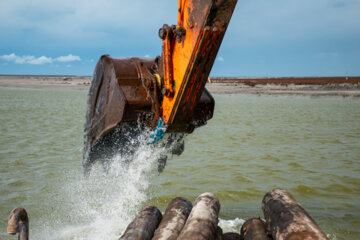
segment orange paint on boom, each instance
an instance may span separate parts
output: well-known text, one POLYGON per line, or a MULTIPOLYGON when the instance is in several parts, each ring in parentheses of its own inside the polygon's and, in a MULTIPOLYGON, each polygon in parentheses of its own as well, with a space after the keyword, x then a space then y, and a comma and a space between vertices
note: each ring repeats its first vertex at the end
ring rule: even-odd
MULTIPOLYGON (((178 12, 178 25, 172 27, 174 34, 168 34, 165 39, 162 34, 163 44, 163 52, 162 56, 163 60, 164 81, 166 90, 164 92, 172 94, 165 94, 162 104, 162 117, 170 127, 178 130, 187 132, 192 130, 191 121, 194 111, 196 105, 199 100, 212 67, 234 9, 237 1, 235 0, 222 1, 202 0, 192 1, 180 0, 178 12), (171 69, 171 73, 166 72, 171 69), (168 46, 171 46, 170 51, 168 46)), ((160 33, 168 31, 168 26, 165 24, 160 33)))

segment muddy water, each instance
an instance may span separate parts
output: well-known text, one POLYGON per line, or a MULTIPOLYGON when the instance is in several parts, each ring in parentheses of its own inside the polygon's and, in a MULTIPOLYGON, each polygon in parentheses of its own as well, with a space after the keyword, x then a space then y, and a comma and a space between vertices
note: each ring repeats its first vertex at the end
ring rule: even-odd
MULTIPOLYGON (((216 95, 216 112, 213 120, 187 137, 183 156, 170 158, 164 172, 158 176, 154 157, 162 151, 145 145, 137 151, 136 159, 129 166, 115 165, 107 175, 103 173, 101 166, 96 166, 89 179, 82 178, 82 136, 86 98, 86 91, 10 89, 0 88, 0 230, 0 239, 16 239, 5 234, 7 216, 13 207, 22 206, 27 209, 30 217, 31 239, 117 239, 135 213, 142 206, 148 203, 158 205, 162 211, 173 197, 183 196, 193 200, 204 191, 214 192, 221 201, 221 226, 228 230, 238 229, 245 218, 261 216, 261 200, 266 191, 278 187, 286 189, 297 198, 331 239, 360 239, 360 99, 322 97, 318 98, 284 96, 216 95)), ((116 162, 122 157, 114 156, 116 162)))

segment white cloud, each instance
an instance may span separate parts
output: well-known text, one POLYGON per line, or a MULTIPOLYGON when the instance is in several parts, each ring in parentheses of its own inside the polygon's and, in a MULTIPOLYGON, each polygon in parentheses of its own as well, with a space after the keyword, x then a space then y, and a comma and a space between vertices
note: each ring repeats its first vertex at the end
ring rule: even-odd
POLYGON ((27 62, 30 61, 32 61, 36 58, 33 56, 25 56, 27 55, 20 56, 22 57, 15 55, 17 54, 11 53, 13 54, 5 55, 0 56, 0 58, 4 60, 9 62, 13 62, 18 64, 22 64, 27 62))
POLYGON ((26 63, 35 65, 39 65, 48 63, 52 63, 53 61, 53 59, 49 57, 43 56, 42 56, 38 58, 35 58, 24 63, 26 63))
POLYGON ((12 53, 8 55, 4 55, 0 56, 0 59, 4 60, 8 62, 13 62, 17 64, 24 64, 39 65, 56 62, 66 62, 79 61, 82 59, 78 56, 70 54, 66 56, 62 56, 55 58, 54 58, 43 56, 36 58, 35 56, 31 56, 27 55, 19 56, 14 53, 12 53))
POLYGON ((70 54, 66 56, 61 56, 55 59, 58 60, 56 61, 63 62, 79 61, 82 59, 80 57, 75 55, 70 54))
POLYGON ((225 61, 223 57, 222 56, 218 56, 216 59, 217 61, 224 62, 225 61))

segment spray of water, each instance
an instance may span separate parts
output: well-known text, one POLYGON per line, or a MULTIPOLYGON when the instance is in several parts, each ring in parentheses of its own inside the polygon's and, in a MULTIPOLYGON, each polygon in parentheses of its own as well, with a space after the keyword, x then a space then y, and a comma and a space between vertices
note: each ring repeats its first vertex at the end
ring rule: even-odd
POLYGON ((138 145, 131 162, 125 161, 120 154, 111 157, 108 162, 112 164, 105 173, 102 164, 95 164, 89 176, 85 177, 79 172, 65 174, 64 184, 57 197, 53 207, 54 208, 49 218, 47 223, 44 223, 43 231, 39 233, 35 233, 34 239, 66 239, 109 240, 118 239, 128 224, 133 218, 148 198, 147 193, 147 189, 150 183, 150 178, 157 173, 156 168, 158 159, 169 151, 165 146, 160 146, 146 145, 147 133, 137 137, 139 141, 145 143, 138 145))
POLYGON ((242 228, 241 227, 245 221, 244 219, 236 218, 231 220, 219 219, 219 224, 218 222, 219 227, 221 227, 224 233, 229 232, 240 232, 238 231, 242 228))

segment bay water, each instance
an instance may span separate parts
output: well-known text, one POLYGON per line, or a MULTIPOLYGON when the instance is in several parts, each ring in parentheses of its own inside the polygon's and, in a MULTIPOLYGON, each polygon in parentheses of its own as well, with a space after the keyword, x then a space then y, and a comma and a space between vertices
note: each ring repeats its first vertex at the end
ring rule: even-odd
MULTIPOLYGON (((27 210, 30 220, 30 239, 91 239, 114 240, 118 238, 135 215, 144 205, 153 204, 163 212, 172 197, 183 196, 192 201, 203 192, 213 192, 221 201, 220 224, 224 231, 238 231, 245 219, 262 216, 261 201, 266 192, 275 188, 285 188, 296 198, 331 239, 360 239, 360 99, 333 97, 271 96, 241 95, 215 95, 216 104, 214 118, 207 124, 186 137, 184 153, 180 156, 171 156, 163 173, 158 174, 156 156, 165 150, 151 148, 145 144, 138 149, 134 161, 127 166, 114 164, 107 174, 100 165, 95 166, 89 178, 84 178, 82 166, 83 129, 87 96, 87 91, 67 90, 48 90, 0 88, 0 239, 17 239, 6 234, 7 217, 13 208, 21 206, 27 210)), ((114 156, 115 163, 122 157, 114 156)))

